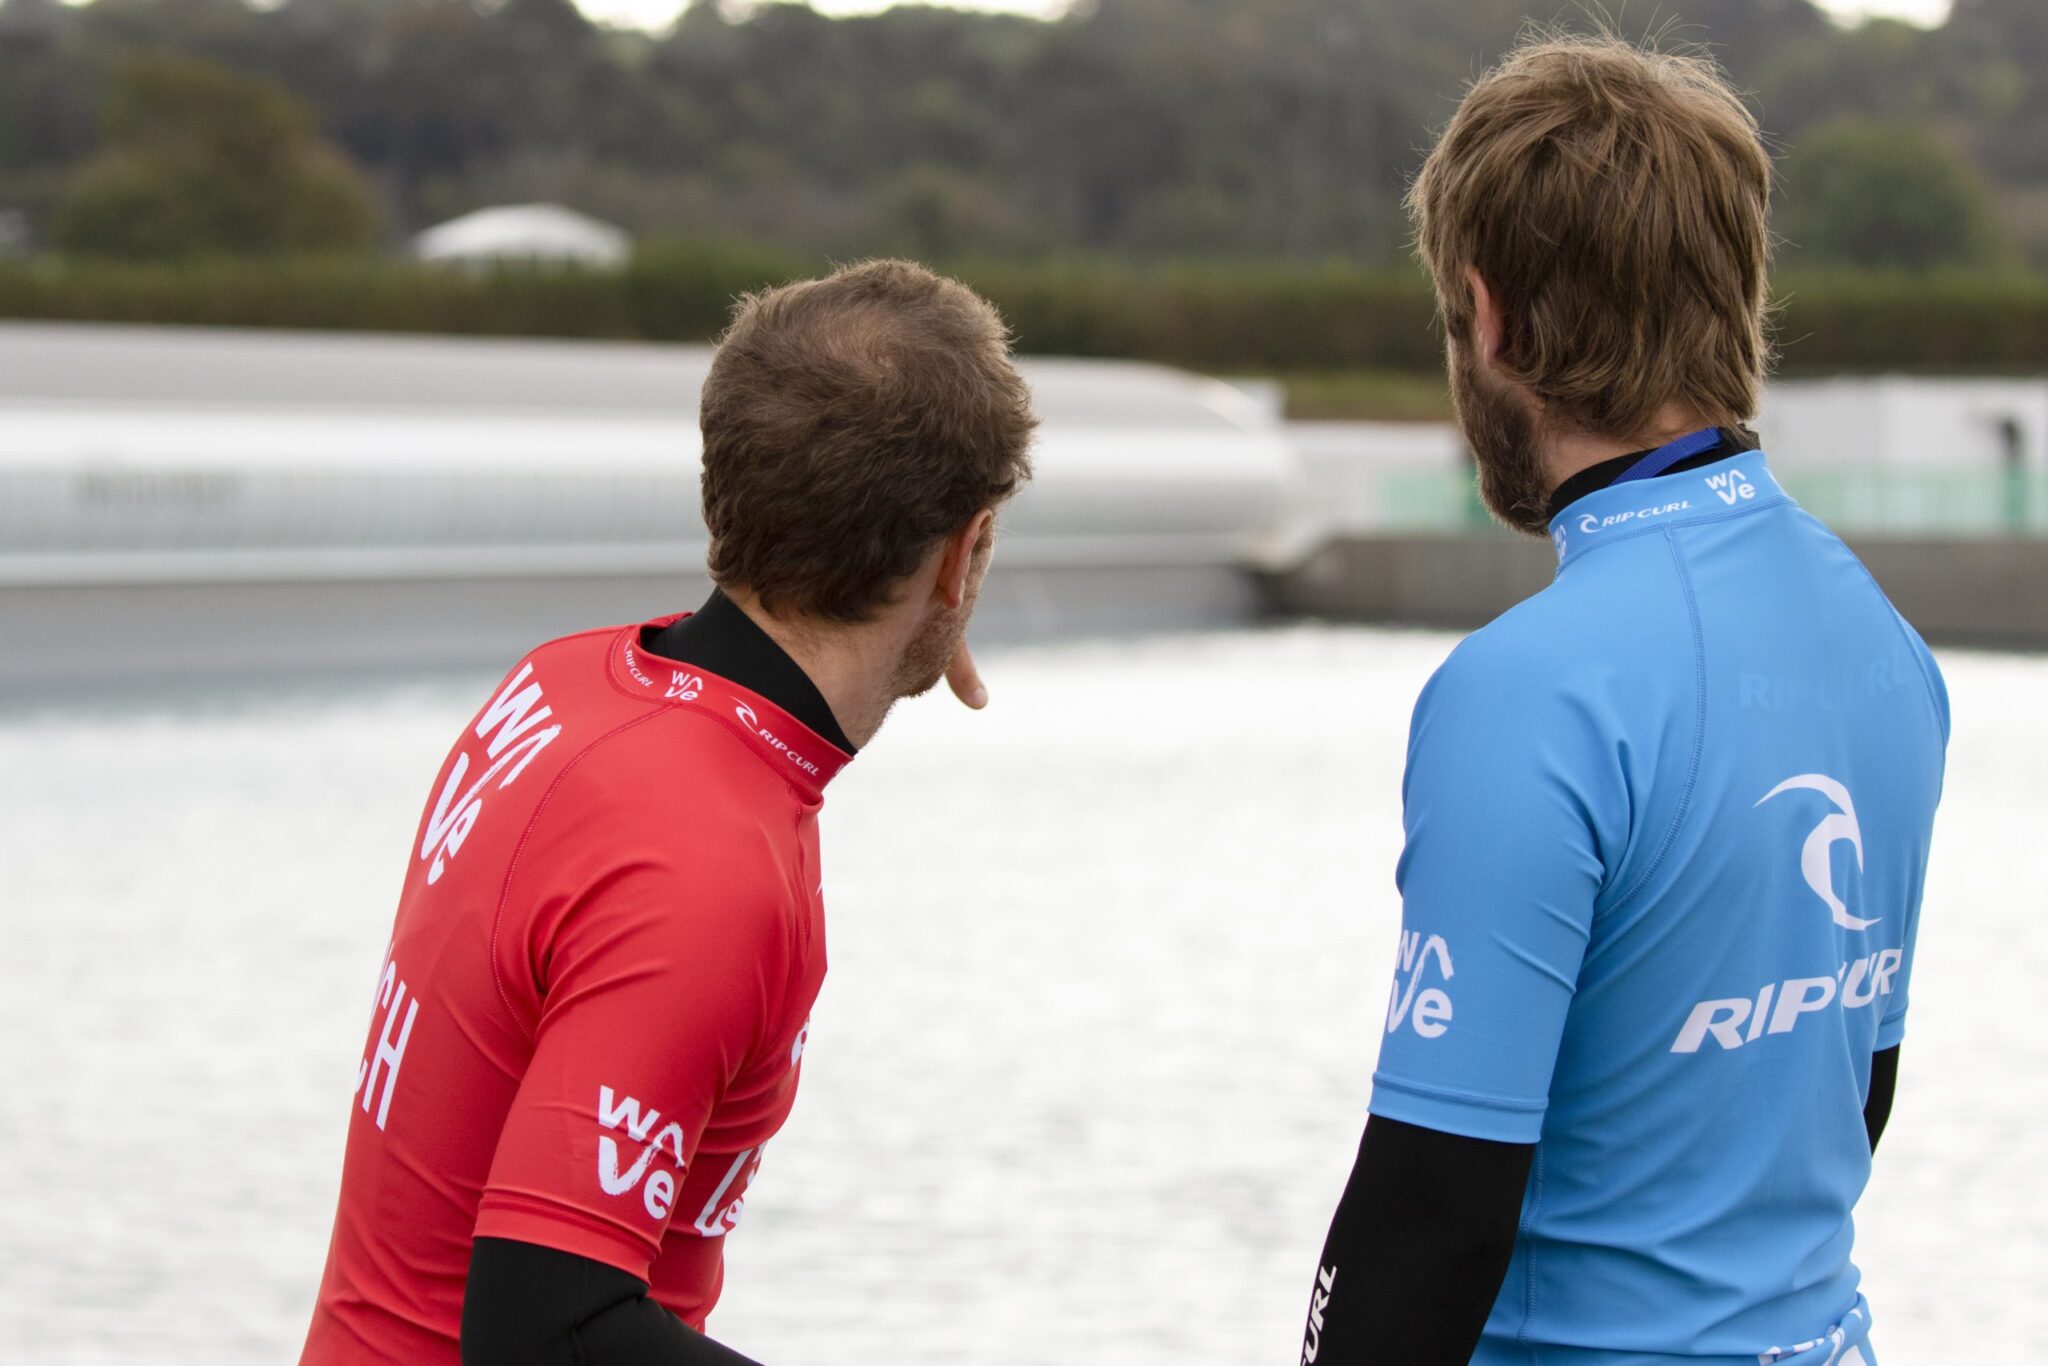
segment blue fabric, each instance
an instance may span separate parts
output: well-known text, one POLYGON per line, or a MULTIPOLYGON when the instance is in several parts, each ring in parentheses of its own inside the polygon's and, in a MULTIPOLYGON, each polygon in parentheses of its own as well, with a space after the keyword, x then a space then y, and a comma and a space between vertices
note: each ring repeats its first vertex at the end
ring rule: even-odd
POLYGON ((1690 471, 1608 487, 1575 502, 1551 526, 1561 565, 1554 584, 1463 642, 1425 688, 1413 720, 1404 792, 1403 931, 1371 1105, 1374 1114, 1465 1136, 1537 1145, 1515 1254, 1475 1362, 1599 1366, 1672 1361, 1744 1363, 1869 1322, 1852 1256, 1852 1211, 1871 1170, 1862 1116, 1873 1052, 1899 1043, 1948 728, 1947 698, 1933 658, 1848 549, 1785 495, 1756 451, 1690 471))
POLYGON ((1722 435, 1718 428, 1706 428, 1689 434, 1650 451, 1615 479, 1615 483, 1635 482, 1660 476, 1682 461, 1706 452, 1721 443, 1722 435))

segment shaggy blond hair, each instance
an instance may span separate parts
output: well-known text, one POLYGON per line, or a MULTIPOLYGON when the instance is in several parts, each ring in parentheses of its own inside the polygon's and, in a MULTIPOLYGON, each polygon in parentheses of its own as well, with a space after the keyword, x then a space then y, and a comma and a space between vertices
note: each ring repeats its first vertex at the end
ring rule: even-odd
POLYGON ((1421 257, 1433 277, 1441 320, 1450 338, 1468 341, 1474 317, 1467 267, 1485 280, 1507 321, 1500 368, 1543 400, 1546 420, 1620 440, 1642 434, 1665 403, 1680 402, 1718 426, 1739 426, 1752 418, 1771 355, 1767 329, 1768 208, 1772 169, 1756 120, 1713 64, 1706 59, 1642 50, 1618 39, 1544 35, 1527 41, 1469 89, 1407 197, 1421 257))

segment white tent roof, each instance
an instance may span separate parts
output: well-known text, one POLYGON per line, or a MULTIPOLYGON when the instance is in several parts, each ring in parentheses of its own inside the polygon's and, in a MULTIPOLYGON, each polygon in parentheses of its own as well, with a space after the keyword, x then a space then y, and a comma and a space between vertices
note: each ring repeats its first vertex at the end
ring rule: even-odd
POLYGON ((559 205, 532 204, 484 208, 425 230, 414 239, 414 253, 424 260, 540 259, 576 261, 597 266, 622 263, 631 252, 631 237, 621 229, 559 205))

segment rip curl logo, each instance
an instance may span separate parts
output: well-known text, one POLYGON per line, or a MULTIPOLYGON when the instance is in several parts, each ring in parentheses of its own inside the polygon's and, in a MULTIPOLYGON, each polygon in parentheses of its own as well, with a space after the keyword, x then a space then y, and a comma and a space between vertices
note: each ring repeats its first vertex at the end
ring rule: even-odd
POLYGON ((1893 992, 1903 961, 1903 951, 1889 948, 1840 965, 1834 976, 1799 977, 1764 984, 1754 997, 1721 998, 1697 1002, 1680 1029, 1669 1051, 1678 1054, 1698 1053, 1710 1039, 1722 1050, 1733 1051, 1770 1036, 1792 1033, 1805 1017, 1835 1007, 1846 1011, 1871 1007, 1893 992))
MULTIPOLYGON (((1768 1037, 1793 1032, 1804 1017, 1830 1009, 1851 1010, 1870 1008, 1892 993, 1905 960, 1902 948, 1886 948, 1840 963, 1834 976, 1807 976, 1766 983, 1751 997, 1720 998, 1697 1002, 1680 1028, 1669 1051, 1687 1055, 1699 1052, 1710 1040, 1722 1050, 1734 1050, 1768 1037)), ((1800 869, 1807 886, 1828 909, 1835 924, 1854 933, 1866 930, 1882 918, 1853 916, 1834 886, 1832 850, 1837 843, 1850 844, 1859 873, 1864 865, 1863 842, 1853 800, 1845 785, 1827 775, 1811 773, 1787 778, 1754 803, 1756 808, 1793 792, 1810 791, 1825 797, 1834 809, 1808 834, 1801 848, 1800 869)))
POLYGON ((1338 1267, 1332 1265, 1319 1268, 1316 1285, 1312 1293, 1312 1299, 1301 1359, 1302 1366, 1315 1366, 1319 1356, 1325 1316, 1338 1274, 1338 1267))
POLYGON ((806 758, 767 728, 761 725, 755 712, 743 702, 735 705, 735 715, 757 736, 803 771, 814 776, 820 775, 821 771, 816 763, 806 758))
POLYGON ((630 676, 643 687, 651 689, 656 686, 655 680, 640 669, 636 652, 632 645, 628 643, 624 650, 624 662, 630 676))
POLYGON ((1578 526, 1581 533, 1592 534, 1633 522, 1657 518, 1689 510, 1691 505, 1688 499, 1659 506, 1632 510, 1601 517, 1591 513, 1581 515, 1578 526))
POLYGON ((1421 1038, 1432 1039, 1444 1035, 1453 1020, 1453 1004, 1446 990, 1436 986, 1421 986, 1431 963, 1446 985, 1456 975, 1447 942, 1439 935, 1422 936, 1418 930, 1402 932, 1399 953, 1386 1026, 1388 1035, 1398 1032, 1405 1023, 1421 1038))
POLYGON ((1829 908, 1834 923, 1848 930, 1862 931, 1878 923, 1880 918, 1860 918, 1850 914, 1844 901, 1834 890, 1831 852, 1835 843, 1848 842, 1853 849, 1857 871, 1863 870, 1865 852, 1851 794, 1841 782, 1820 773, 1794 776, 1777 785, 1754 805, 1759 807, 1787 792, 1806 790, 1825 796, 1837 809, 1813 829, 1802 847, 1801 872, 1810 889, 1829 908))
POLYGON ((661 1116, 659 1110, 644 1107, 632 1096, 619 1096, 608 1086, 600 1086, 597 1117, 601 1130, 597 1151, 597 1179, 605 1195, 618 1197, 640 1188, 643 1207, 651 1218, 665 1221, 671 1213, 677 1191, 677 1174, 685 1169, 686 1135, 679 1124, 672 1121, 656 1131, 661 1116), (619 1131, 632 1143, 640 1146, 637 1156, 622 1171, 619 1131), (674 1170, 651 1167, 656 1156, 671 1157, 674 1170))

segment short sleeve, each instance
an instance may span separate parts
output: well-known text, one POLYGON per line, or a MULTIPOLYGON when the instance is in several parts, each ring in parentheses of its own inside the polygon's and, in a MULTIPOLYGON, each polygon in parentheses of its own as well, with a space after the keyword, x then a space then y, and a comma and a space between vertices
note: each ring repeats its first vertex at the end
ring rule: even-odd
POLYGON ((789 954, 783 910, 771 888, 748 884, 731 849, 705 849, 701 857, 634 844, 614 830, 600 843, 623 850, 617 863, 598 869, 580 867, 544 918, 550 930, 530 951, 542 962, 545 981, 534 1051, 508 1115, 481 1202, 476 1234, 524 1241, 591 1258, 647 1279, 708 1120, 730 1083, 745 1069, 768 1031, 789 954))
POLYGON ((1585 716, 1559 697, 1532 696, 1529 672, 1502 667, 1461 648, 1424 690, 1412 724, 1404 796, 1405 847, 1398 869, 1402 925, 1371 1104, 1372 1114, 1467 1137, 1531 1144, 1540 1137, 1552 1074, 1604 876, 1591 789, 1614 770, 1585 716))
MULTIPOLYGON (((1897 960, 1889 976, 1889 990, 1885 997, 1885 1010, 1879 1022, 1874 1051, 1882 1052, 1899 1046, 1903 1040, 1924 888, 1924 864, 1913 889, 1913 900, 1907 910, 1903 940, 1897 952, 1897 960)), ((1939 728, 1940 752, 1933 756, 1939 780, 1945 783, 1946 750, 1951 738, 1950 698, 1939 665, 1923 642, 1909 631, 1910 639, 1928 683, 1930 699, 1939 728)))
MULTIPOLYGON (((1907 946, 1903 952, 1892 992, 1887 998, 1887 1008, 1879 1024, 1873 1051, 1884 1052, 1901 1045, 1904 1039, 1913 933, 1909 930, 1907 946)), ((1917 922, 1917 914, 1912 918, 1917 922)))

